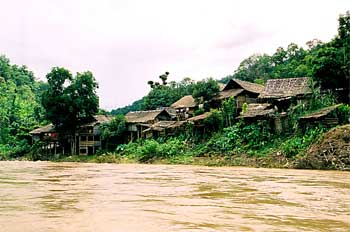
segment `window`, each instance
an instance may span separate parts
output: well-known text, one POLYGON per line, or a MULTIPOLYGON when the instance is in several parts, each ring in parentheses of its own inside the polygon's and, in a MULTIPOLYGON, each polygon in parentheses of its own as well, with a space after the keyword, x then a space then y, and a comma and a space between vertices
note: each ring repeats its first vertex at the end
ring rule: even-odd
POLYGON ((93 136, 88 136, 88 141, 94 141, 94 140, 93 136))
POLYGON ((86 141, 86 136, 81 136, 80 139, 82 141, 86 141))

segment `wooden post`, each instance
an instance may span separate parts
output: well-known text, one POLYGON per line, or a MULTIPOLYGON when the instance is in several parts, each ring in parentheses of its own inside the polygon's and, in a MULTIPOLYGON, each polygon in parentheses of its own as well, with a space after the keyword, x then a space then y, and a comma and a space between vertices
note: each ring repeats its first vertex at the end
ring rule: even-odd
POLYGON ((56 158, 57 149, 56 151, 56 142, 54 142, 54 154, 56 158))
POLYGON ((95 154, 95 137, 96 136, 92 135, 93 139, 93 154, 95 154))
POLYGON ((79 146, 78 154, 80 157, 81 154, 80 152, 81 148, 80 150, 81 144, 81 137, 80 134, 78 138, 79 146))

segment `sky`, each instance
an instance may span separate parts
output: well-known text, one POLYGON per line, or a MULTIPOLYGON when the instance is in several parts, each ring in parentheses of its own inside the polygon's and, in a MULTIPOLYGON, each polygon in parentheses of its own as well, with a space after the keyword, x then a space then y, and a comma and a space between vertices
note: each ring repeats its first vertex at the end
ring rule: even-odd
POLYGON ((166 71, 170 72, 169 81, 179 81, 186 77, 198 80, 210 77, 218 79, 234 73, 240 62, 254 53, 261 53, 273 54, 278 47, 286 47, 292 42, 304 47, 306 42, 316 38, 326 42, 337 34, 338 16, 350 9, 350 0, 189 0, 60 0, 0 0, 1 11, 0 18, 0 54, 6 55, 13 63, 27 66, 39 80, 43 80, 52 67, 64 67, 74 72, 92 71, 99 85, 98 94, 100 98, 100 107, 109 110, 127 105, 143 97, 150 90, 147 81, 156 79, 166 71))

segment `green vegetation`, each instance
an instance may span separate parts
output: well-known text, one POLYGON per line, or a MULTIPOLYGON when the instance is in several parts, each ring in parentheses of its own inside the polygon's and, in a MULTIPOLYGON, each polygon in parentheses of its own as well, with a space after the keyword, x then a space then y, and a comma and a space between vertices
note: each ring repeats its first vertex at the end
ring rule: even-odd
POLYGON ((98 112, 98 97, 96 93, 97 84, 91 72, 78 73, 74 79, 70 72, 63 68, 56 67, 46 76, 48 81, 48 89, 43 93, 42 104, 45 109, 47 119, 52 122, 55 127, 59 129, 70 130, 74 132, 77 127, 78 126, 98 112))
MULTIPOLYGON (((51 122, 58 129, 67 131, 72 136, 64 139, 74 148, 74 142, 72 138, 76 128, 98 112, 98 97, 96 93, 98 85, 91 72, 78 73, 74 76, 65 68, 54 68, 47 75, 47 83, 36 80, 32 72, 25 67, 14 65, 4 56, 0 56, 0 159, 18 159, 97 162, 156 162, 222 165, 248 165, 271 166, 283 166, 304 155, 306 149, 320 138, 327 129, 317 125, 301 130, 297 120, 302 116, 338 102, 350 102, 350 11, 339 17, 338 33, 330 42, 322 42, 316 39, 307 42, 307 48, 301 47, 294 43, 289 44, 287 48, 279 47, 274 54, 254 54, 241 62, 236 71, 219 81, 209 78, 196 82, 187 77, 179 82, 169 81, 169 72, 160 75, 158 81, 149 80, 150 92, 144 97, 128 106, 111 111, 111 114, 117 116, 110 123, 101 125, 101 136, 104 141, 102 152, 93 156, 74 156, 74 149, 71 149, 72 156, 48 156, 39 152, 43 144, 39 142, 32 146, 29 131, 38 126, 51 122), (293 129, 277 135, 271 128, 271 122, 262 120, 251 123, 237 120, 236 103, 233 98, 224 101, 219 109, 210 110, 208 101, 220 92, 218 82, 226 82, 230 77, 262 84, 272 78, 303 77, 312 77, 312 93, 307 103, 300 103, 290 106, 287 110, 293 129), (203 108, 196 110, 195 115, 210 111, 210 115, 203 120, 203 128, 188 123, 180 135, 137 141, 126 144, 126 123, 123 115, 130 111, 151 110, 169 106, 185 95, 192 95, 198 103, 204 104, 203 108)), ((348 119, 349 105, 342 104, 337 110, 343 123, 348 119)), ((243 112, 248 111, 247 104, 243 104, 243 112)))
POLYGON ((6 159, 15 158, 23 155, 29 150, 29 146, 31 139, 28 133, 33 127, 43 122, 43 109, 40 103, 41 93, 47 88, 47 84, 35 80, 33 73, 24 66, 19 66, 11 64, 9 59, 4 56, 0 56, 0 159, 6 159))

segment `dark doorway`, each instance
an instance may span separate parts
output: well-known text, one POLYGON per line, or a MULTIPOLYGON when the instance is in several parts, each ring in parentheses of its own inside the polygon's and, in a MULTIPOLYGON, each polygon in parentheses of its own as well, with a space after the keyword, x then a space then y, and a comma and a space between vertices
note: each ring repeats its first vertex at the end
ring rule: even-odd
POLYGON ((93 155, 93 147, 88 147, 88 155, 93 155))

